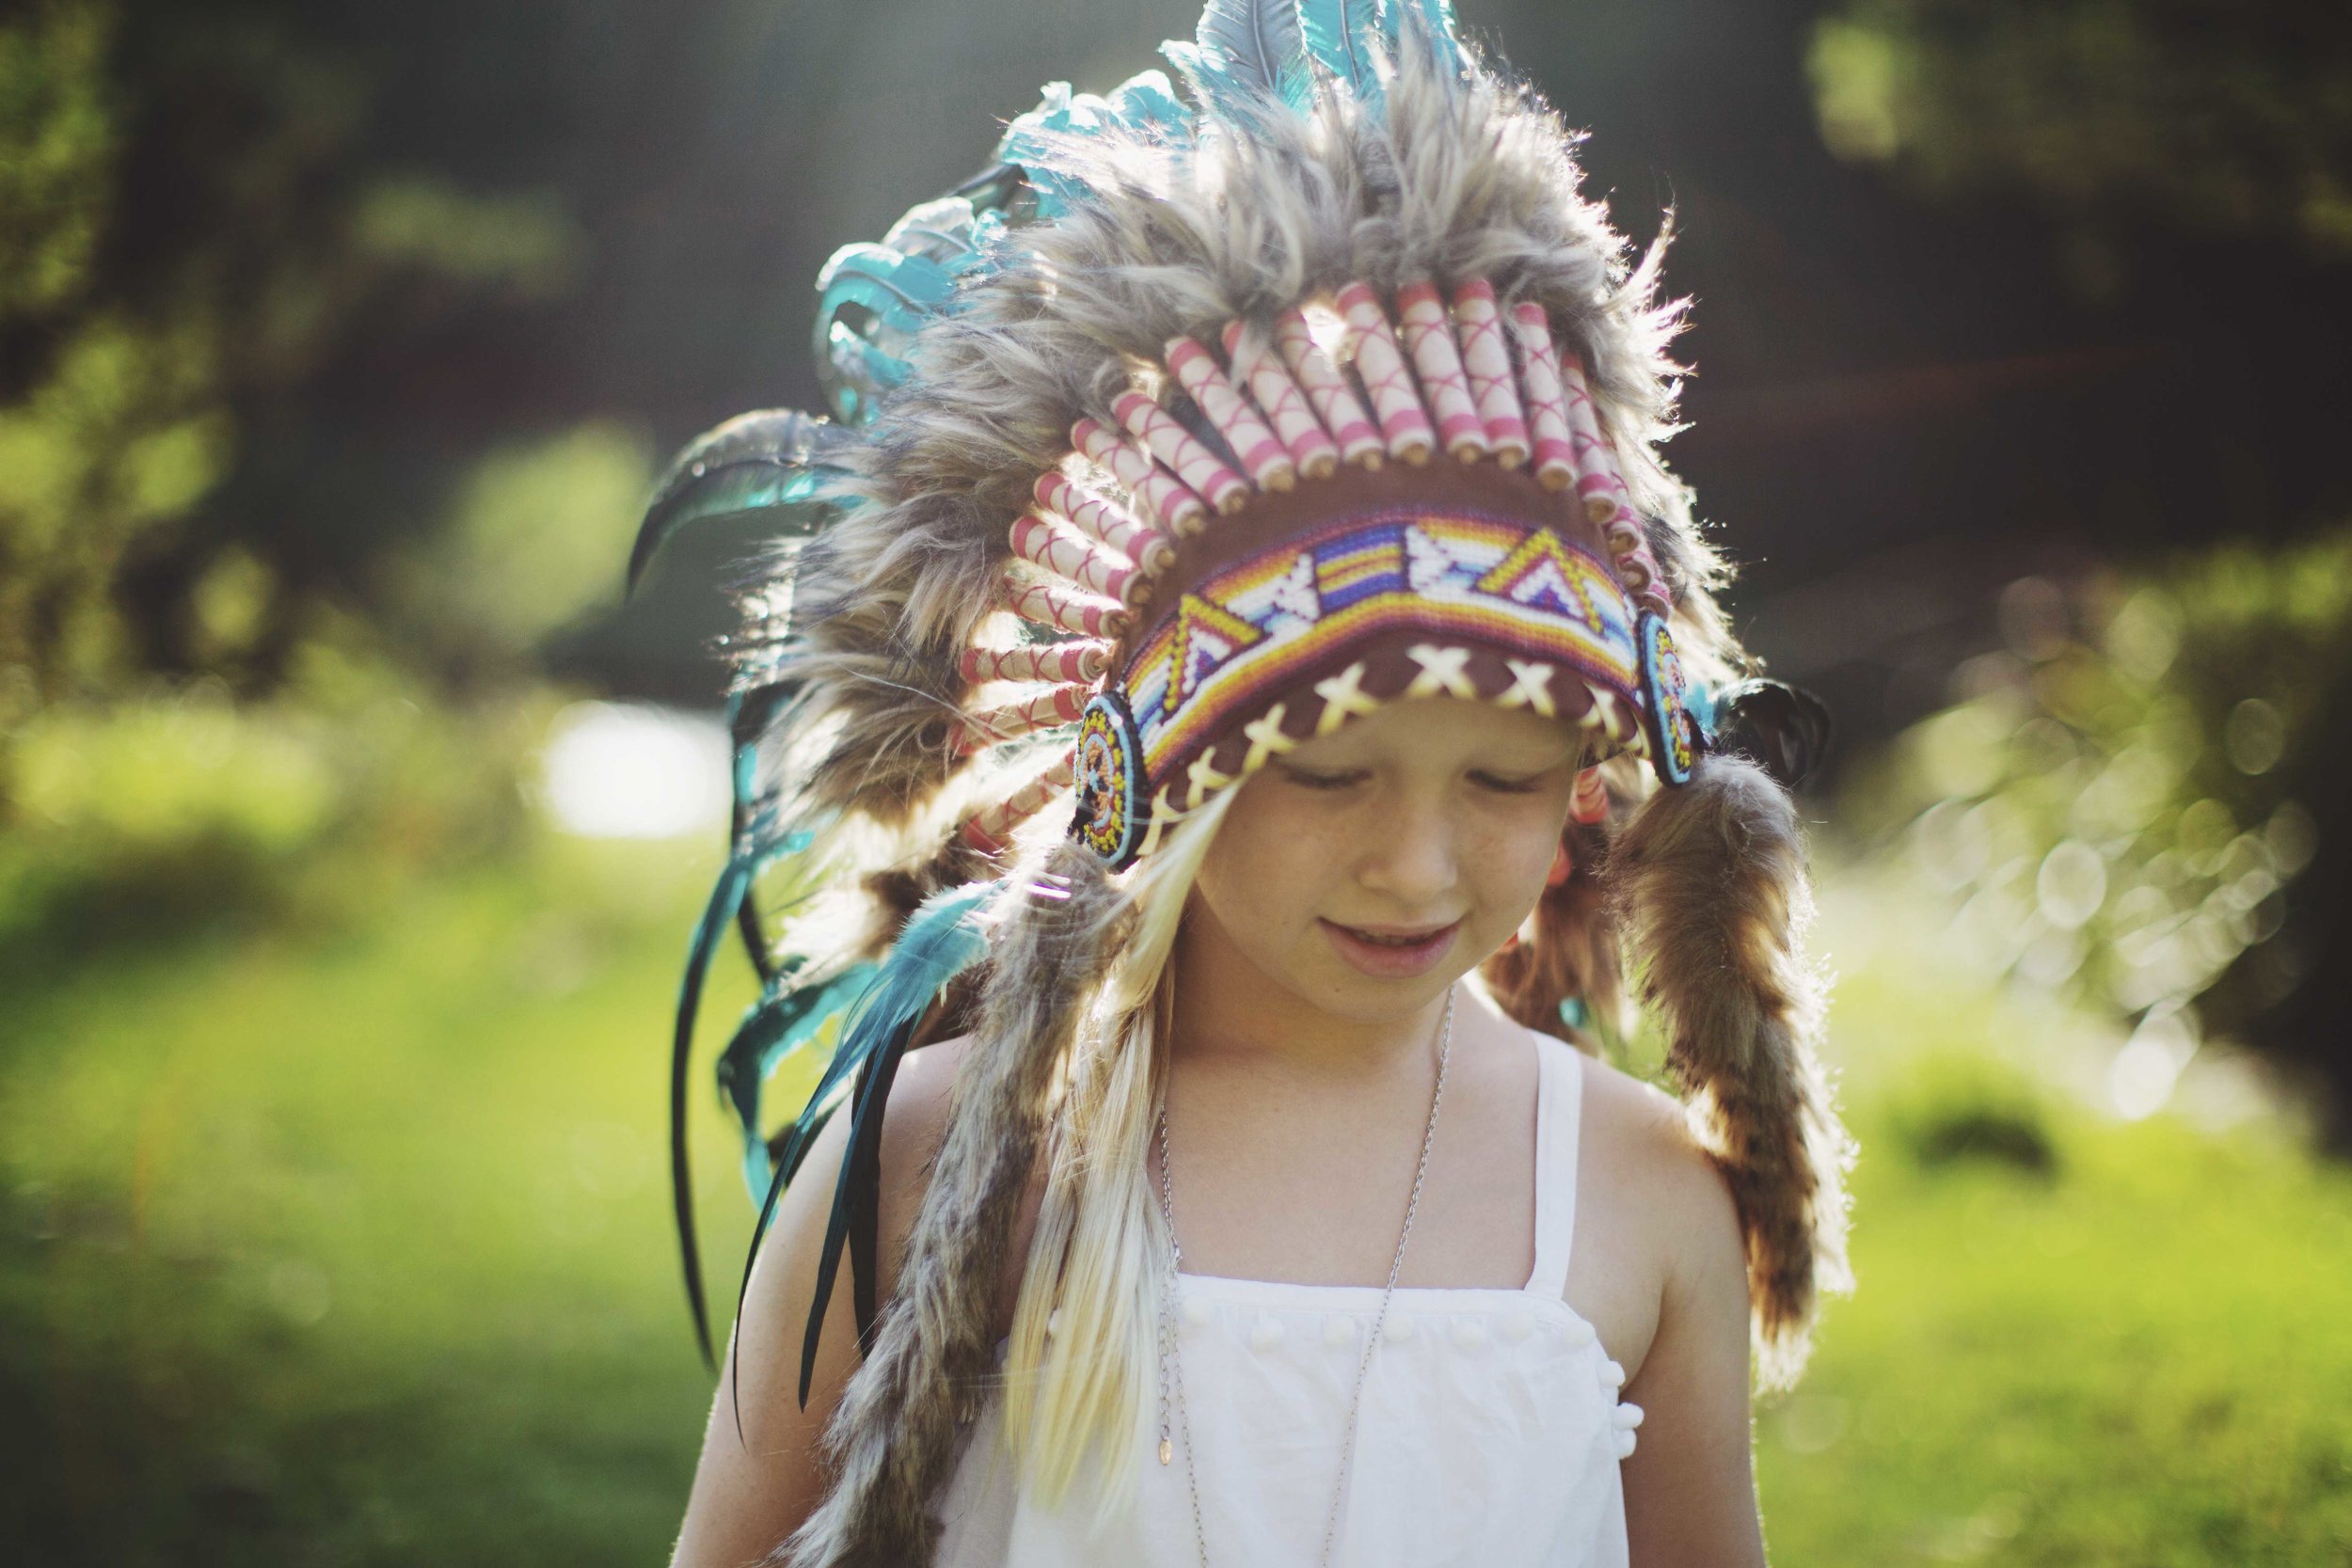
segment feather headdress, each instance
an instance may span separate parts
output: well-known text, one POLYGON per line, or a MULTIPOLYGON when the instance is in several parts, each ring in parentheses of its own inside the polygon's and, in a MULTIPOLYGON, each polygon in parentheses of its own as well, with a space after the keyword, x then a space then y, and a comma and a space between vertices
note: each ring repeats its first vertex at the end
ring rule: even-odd
MULTIPOLYGON (((1438 692, 1528 707, 1580 728, 1589 764, 1571 832, 1577 878, 1536 928, 1576 950, 1512 960, 1497 989, 1527 1022, 1549 1022, 1577 987, 1613 998, 1615 964, 1592 872, 1610 881, 1644 996, 1661 1005, 1702 1132, 1739 1195, 1765 1370, 1786 1375, 1800 1359, 1816 1290, 1842 1279, 1842 1137, 1810 1051, 1820 1006, 1795 943, 1805 891, 1787 793, 1736 750, 1784 769, 1809 735, 1756 684, 1710 727, 1707 699, 1745 664, 1712 597, 1724 573, 1655 449, 1669 430, 1678 304, 1656 297, 1660 245, 1638 258, 1580 190, 1571 135, 1536 96, 1468 55, 1444 0, 1211 0, 1194 40, 1166 46, 1186 91, 1152 71, 1098 98, 1056 86, 1009 130, 985 173, 826 266, 816 339, 833 418, 751 414, 690 447, 656 496, 631 571, 680 529, 751 511, 776 521, 773 572, 746 600, 730 708, 738 752, 733 852, 692 944, 675 1044, 675 1107, 704 969, 733 923, 769 985, 722 1059, 759 1187, 782 1182, 813 1126, 847 1097, 857 1123, 823 1275, 845 1246, 857 1275, 871 1256, 870 1150, 891 1069, 933 998, 961 990, 977 1030, 949 1140, 888 1308, 855 1291, 870 1349, 830 1436, 842 1481, 801 1540, 802 1561, 919 1560, 959 1382, 981 1363, 984 1255, 1009 1222, 1007 1156, 1037 1146, 1052 1069, 1118 927, 1119 872, 1177 819, 1286 748, 1388 700, 1438 692), (763 1075, 865 990, 821 1088, 772 1177, 756 1101, 763 1075), (1068 800, 1076 840, 993 893, 996 939, 967 935, 1020 821, 1068 800), (794 886, 848 889, 773 948, 752 893, 783 862, 794 886)), ((679 1211, 698 1324, 703 1307, 683 1197, 679 1211)))

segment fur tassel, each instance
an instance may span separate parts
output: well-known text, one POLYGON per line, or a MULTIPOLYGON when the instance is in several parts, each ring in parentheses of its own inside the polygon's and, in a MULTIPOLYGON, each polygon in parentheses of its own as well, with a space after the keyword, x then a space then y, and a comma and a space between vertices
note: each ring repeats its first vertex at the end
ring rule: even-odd
POLYGON ((1853 1154, 1814 1049, 1823 1012, 1822 981, 1802 956, 1801 937, 1811 910, 1799 817, 1790 798, 1759 768, 1739 757, 1708 755, 1686 786, 1660 788, 1635 814, 1614 845, 1607 871, 1626 943, 1638 964, 1640 995, 1659 1010, 1669 1039, 1668 1065, 1682 1089, 1695 1132, 1721 1166, 1737 1200, 1745 1244, 1760 1385, 1786 1387, 1802 1372, 1820 1294, 1850 1291, 1843 1177, 1853 1154))
POLYGON ((872 1348, 850 1384, 825 1438, 834 1480, 825 1501, 769 1561, 796 1568, 895 1568, 931 1560, 938 1531, 932 1502, 953 1462, 959 1412, 993 1370, 990 1330, 1012 1226, 1041 1146, 1055 1085, 1083 1018, 1123 936, 1124 899, 1097 856, 1065 841, 1009 876, 1009 906, 991 942, 993 968, 980 999, 977 1030, 955 1089, 956 1106, 908 1243, 896 1292, 883 1312, 872 1348))
POLYGON ((1572 998, 1583 1003, 1594 1032, 1607 1043, 1625 1034, 1625 1010, 1620 958, 1596 865, 1602 853, 1603 831, 1570 823, 1563 832, 1573 868, 1565 881, 1542 893, 1534 912, 1532 933, 1486 960, 1481 973, 1499 1006, 1522 1026, 1558 1035, 1563 1027, 1562 1004, 1572 998))

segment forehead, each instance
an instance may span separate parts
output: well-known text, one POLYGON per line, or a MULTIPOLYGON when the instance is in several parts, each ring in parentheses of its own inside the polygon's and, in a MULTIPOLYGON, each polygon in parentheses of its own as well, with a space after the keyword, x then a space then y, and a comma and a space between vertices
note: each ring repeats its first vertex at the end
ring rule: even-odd
POLYGON ((1581 736, 1574 724, 1540 716, 1526 707, 1507 708, 1490 702, 1454 697, 1427 697, 1392 702, 1354 717, 1331 733, 1303 742, 1286 753, 1286 759, 1305 767, 1391 759, 1421 761, 1493 760, 1527 767, 1549 767, 1570 760, 1581 751, 1581 736))

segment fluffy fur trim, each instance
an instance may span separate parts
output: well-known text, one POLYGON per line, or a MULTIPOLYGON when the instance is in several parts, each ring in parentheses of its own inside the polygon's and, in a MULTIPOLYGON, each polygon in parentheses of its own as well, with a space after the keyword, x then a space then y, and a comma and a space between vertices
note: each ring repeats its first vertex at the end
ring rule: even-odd
POLYGON ((1705 756, 1688 785, 1660 788, 1634 815, 1615 845, 1608 869, 1622 932, 1637 965, 1641 996, 1660 1011, 1669 1038, 1669 1067, 1682 1087, 1694 1132, 1723 1170, 1737 1201, 1745 1244, 1759 1379, 1766 1388, 1790 1385, 1803 1369, 1819 1294, 1850 1290, 1843 1176, 1852 1153, 1814 1047, 1822 1016, 1822 984, 1800 950, 1811 903, 1799 818, 1788 794, 1758 768, 1736 756, 1705 756))
POLYGON ((1388 292, 1417 278, 1488 277, 1507 300, 1536 300, 1586 363, 1663 568, 1683 602, 1677 640, 1702 676, 1728 656, 1729 642, 1710 597, 1721 565, 1690 526, 1687 496, 1656 459, 1655 445, 1670 432, 1674 366, 1665 354, 1681 306, 1657 300, 1659 246, 1637 261, 1601 207, 1582 199, 1571 133, 1532 91, 1479 66, 1457 77, 1406 48, 1379 115, 1345 95, 1327 92, 1308 115, 1272 106, 1241 132, 1212 125, 1181 148, 1142 134, 1070 137, 1055 157, 1091 191, 1065 218, 1015 230, 1007 264, 966 286, 954 311, 926 325, 908 351, 913 372, 854 443, 828 456, 856 472, 857 502, 797 555, 795 631, 779 645, 774 617, 754 615, 737 647, 748 672, 800 682, 803 696, 778 722, 792 751, 810 759, 798 784, 812 816, 854 816, 903 826, 964 763, 950 747, 950 720, 962 696, 956 657, 979 629, 1009 551, 1006 534, 1038 474, 1065 458, 1073 420, 1088 414, 1112 424, 1109 401, 1179 333, 1212 340, 1230 318, 1260 319, 1359 278, 1388 292))
POLYGON ((1123 937, 1124 896, 1090 850, 1063 842, 1013 874, 971 1046, 956 1087, 956 1104, 909 1242, 897 1290, 879 1322, 873 1345, 847 1390, 825 1437, 834 1480, 825 1502, 769 1560, 795 1568, 897 1568, 931 1560, 938 1527, 931 1505, 953 1459, 958 1415, 993 1370, 990 1332, 1013 1223, 1039 1153, 1055 1090, 1082 1018, 1123 937))
POLYGON ((931 858, 911 865, 896 865, 870 872, 862 880, 863 891, 871 898, 881 916, 881 927, 888 935, 875 946, 875 957, 897 940, 897 933, 923 903, 942 891, 993 877, 996 869, 986 854, 966 843, 958 835, 950 835, 931 858))

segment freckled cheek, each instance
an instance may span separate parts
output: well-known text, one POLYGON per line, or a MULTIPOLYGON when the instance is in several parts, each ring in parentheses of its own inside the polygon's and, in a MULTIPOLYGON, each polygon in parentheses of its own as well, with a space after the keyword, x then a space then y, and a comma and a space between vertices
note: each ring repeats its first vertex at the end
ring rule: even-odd
POLYGON ((1246 924, 1267 935, 1311 925, 1327 892, 1348 873, 1346 834, 1332 813, 1243 813, 1242 801, 1222 827, 1200 875, 1200 885, 1230 925, 1246 924))
POLYGON ((1555 816, 1537 809, 1508 815, 1480 825, 1465 843, 1464 870, 1475 891, 1482 936, 1491 936, 1497 945, 1517 928, 1540 897, 1558 846, 1560 830, 1565 816, 1565 803, 1555 816))

